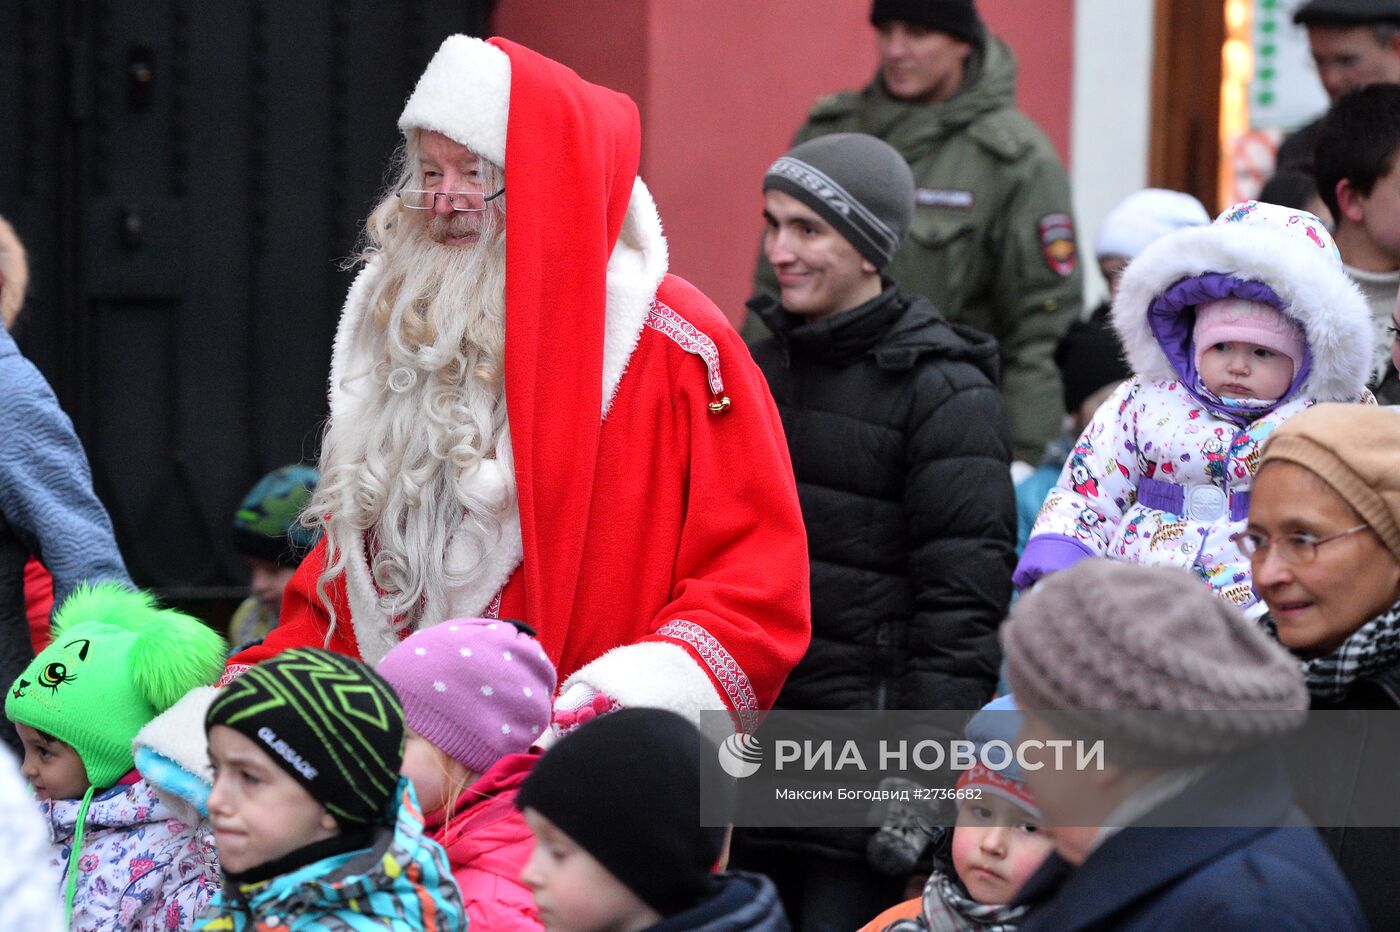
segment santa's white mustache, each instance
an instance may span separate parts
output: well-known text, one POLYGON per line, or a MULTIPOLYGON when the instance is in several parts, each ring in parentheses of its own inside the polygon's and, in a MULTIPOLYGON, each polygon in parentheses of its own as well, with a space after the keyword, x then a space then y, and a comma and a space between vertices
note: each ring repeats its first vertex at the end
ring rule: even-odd
POLYGON ((439 243, 444 243, 450 238, 457 238, 475 236, 479 231, 479 222, 477 218, 469 214, 461 213, 455 213, 451 216, 435 215, 428 221, 427 230, 429 237, 439 243))

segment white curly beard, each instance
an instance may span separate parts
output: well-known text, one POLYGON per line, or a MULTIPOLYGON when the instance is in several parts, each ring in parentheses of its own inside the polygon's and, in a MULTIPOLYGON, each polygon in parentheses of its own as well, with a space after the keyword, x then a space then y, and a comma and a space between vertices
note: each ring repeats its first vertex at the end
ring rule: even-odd
POLYGON ((503 224, 483 223, 476 242, 459 248, 438 244, 420 217, 403 219, 374 259, 380 271, 366 302, 367 313, 354 340, 371 350, 364 358, 379 360, 367 371, 346 371, 341 387, 347 402, 328 424, 321 459, 321 483, 307 514, 323 527, 328 550, 321 586, 345 572, 347 559, 368 559, 381 610, 399 628, 435 623, 445 617, 448 591, 466 581, 502 539, 502 520, 517 508, 503 381, 505 322, 505 260, 503 224), (450 541, 456 558, 446 563, 450 541))

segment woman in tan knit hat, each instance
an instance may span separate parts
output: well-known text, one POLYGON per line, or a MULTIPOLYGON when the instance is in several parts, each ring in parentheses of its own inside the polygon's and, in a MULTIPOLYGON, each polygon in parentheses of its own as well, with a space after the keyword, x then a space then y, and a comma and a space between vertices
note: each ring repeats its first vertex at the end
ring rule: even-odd
POLYGON ((1263 450, 1246 530, 1237 536, 1237 544, 1251 560, 1255 588, 1267 604, 1279 641, 1302 659, 1314 708, 1400 708, 1400 510, 1400 413, 1385 407, 1323 403, 1281 426, 1263 450))
MULTIPOLYGON (((1313 709, 1400 709, 1400 413, 1388 407, 1323 403, 1284 423, 1265 446, 1256 476, 1246 530, 1237 535, 1238 546, 1251 560, 1254 586, 1270 610, 1264 620, 1276 630, 1278 640, 1301 660, 1313 709)), ((1322 833, 1356 892, 1372 928, 1400 928, 1400 868, 1394 854, 1400 850, 1400 829, 1322 829, 1322 833)), ((1399 750, 1368 738, 1359 759, 1336 762, 1339 768, 1350 765, 1352 786, 1369 774, 1392 771, 1399 750)))

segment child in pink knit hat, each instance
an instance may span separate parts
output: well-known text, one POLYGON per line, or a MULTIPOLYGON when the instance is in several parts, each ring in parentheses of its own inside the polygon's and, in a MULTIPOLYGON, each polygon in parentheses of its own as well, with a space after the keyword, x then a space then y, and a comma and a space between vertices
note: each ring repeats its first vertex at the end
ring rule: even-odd
POLYGON ((1223 298, 1198 305, 1193 332, 1194 356, 1198 374, 1205 388, 1222 398, 1253 399, 1273 403, 1284 395, 1293 381, 1304 357, 1306 343, 1301 328, 1268 302, 1238 298, 1223 298))
POLYGON ((1322 223, 1306 212, 1250 200, 1234 206, 1208 226, 1180 230, 1155 241, 1126 267, 1113 305, 1112 321, 1133 374, 1102 404, 1078 439, 1035 522, 1012 581, 1021 589, 1089 557, 1187 568, 1218 595, 1255 619, 1266 611, 1253 588, 1250 563, 1237 547, 1234 537, 1245 528, 1253 478, 1263 444, 1278 426, 1314 403, 1371 400, 1365 387, 1374 340, 1366 302, 1345 274, 1337 248, 1322 223))
POLYGON ((425 818, 428 835, 446 849, 473 929, 538 931, 542 926, 531 892, 518 879, 533 847, 533 835, 515 805, 517 790, 538 759, 529 749, 549 725, 557 673, 530 629, 520 622, 489 619, 452 619, 418 631, 391 650, 376 668, 400 696, 408 729, 402 771, 412 782, 425 818))

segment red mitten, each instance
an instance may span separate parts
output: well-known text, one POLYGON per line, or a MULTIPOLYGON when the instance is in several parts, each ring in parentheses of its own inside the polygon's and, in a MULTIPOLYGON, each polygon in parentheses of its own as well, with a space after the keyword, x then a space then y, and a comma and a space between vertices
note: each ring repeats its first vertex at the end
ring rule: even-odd
POLYGON ((613 711, 621 707, 617 701, 606 695, 598 692, 587 683, 577 682, 570 685, 555 702, 552 729, 556 738, 561 737, 599 715, 613 711))

